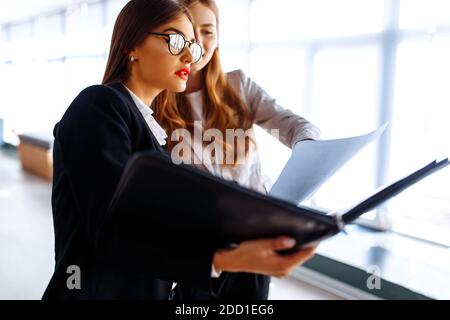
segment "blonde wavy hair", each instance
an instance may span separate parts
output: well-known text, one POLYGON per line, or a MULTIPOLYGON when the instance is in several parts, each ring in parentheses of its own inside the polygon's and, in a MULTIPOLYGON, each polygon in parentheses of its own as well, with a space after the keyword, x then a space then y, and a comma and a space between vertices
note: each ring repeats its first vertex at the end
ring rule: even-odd
MULTIPOLYGON (((251 128, 253 124, 253 117, 247 105, 231 86, 228 81, 223 71, 220 60, 219 49, 216 48, 211 60, 201 71, 202 81, 204 85, 202 98, 204 107, 203 112, 203 130, 216 129, 220 131, 226 138, 226 129, 242 129, 245 131, 251 128)), ((192 107, 184 94, 176 94, 176 103, 170 103, 166 97, 162 96, 156 99, 155 112, 156 119, 163 127, 170 136, 176 130, 180 128, 189 130, 190 132, 194 132, 194 126, 192 114, 192 107)), ((200 3, 211 9, 215 13, 218 29, 219 23, 219 13, 217 5, 214 0, 182 0, 183 4, 188 8, 196 3, 200 3)), ((235 147, 235 143, 231 144, 224 139, 221 143, 225 154, 231 152, 235 155, 234 160, 235 165, 237 161, 237 151, 235 147)), ((247 157, 250 148, 250 144, 254 143, 251 138, 246 136, 245 147, 245 154, 247 157)), ((175 146, 176 142, 169 140, 168 147, 169 151, 175 146)))

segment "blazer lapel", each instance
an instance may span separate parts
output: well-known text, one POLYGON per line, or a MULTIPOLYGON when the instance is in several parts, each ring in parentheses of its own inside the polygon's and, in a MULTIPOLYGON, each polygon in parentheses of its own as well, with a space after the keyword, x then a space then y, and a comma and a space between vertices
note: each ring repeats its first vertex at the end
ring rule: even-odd
POLYGON ((160 150, 166 152, 166 149, 161 146, 156 138, 153 133, 148 126, 144 118, 144 117, 134 102, 130 94, 126 88, 120 83, 114 83, 106 85, 120 92, 123 96, 125 101, 132 111, 133 112, 142 120, 147 131, 151 137, 154 143, 157 147, 160 150))

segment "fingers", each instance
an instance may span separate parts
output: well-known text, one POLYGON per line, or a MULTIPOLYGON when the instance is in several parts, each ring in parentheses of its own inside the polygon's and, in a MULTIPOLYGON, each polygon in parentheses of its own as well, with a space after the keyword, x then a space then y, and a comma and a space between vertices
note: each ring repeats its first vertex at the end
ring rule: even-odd
POLYGON ((262 274, 281 278, 287 276, 299 265, 311 258, 315 254, 316 246, 300 250, 288 255, 279 255, 277 251, 290 249, 294 247, 296 243, 295 239, 287 236, 281 236, 276 238, 252 240, 243 242, 238 246, 232 250, 218 251, 214 258, 214 264, 216 267, 220 265, 221 270, 233 272, 246 272, 262 274))
POLYGON ((295 239, 294 239, 287 237, 279 237, 277 238, 267 239, 263 239, 248 241, 247 244, 251 246, 254 246, 254 249, 264 251, 272 251, 289 249, 295 246, 295 239))
POLYGON ((316 247, 310 247, 312 248, 303 249, 299 251, 289 255, 283 256, 279 255, 279 263, 277 264, 277 268, 275 272, 274 271, 274 276, 278 278, 283 278, 287 276, 297 267, 313 257, 315 253, 316 247))
POLYGON ((316 248, 317 247, 310 247, 312 248, 307 248, 291 254, 290 255, 282 256, 282 257, 286 262, 287 263, 292 263, 297 264, 305 262, 314 256, 316 248))
POLYGON ((271 250, 273 251, 278 250, 289 249, 295 246, 295 239, 288 237, 283 236, 278 238, 268 239, 262 240, 262 241, 261 245, 267 249, 267 250, 271 250))

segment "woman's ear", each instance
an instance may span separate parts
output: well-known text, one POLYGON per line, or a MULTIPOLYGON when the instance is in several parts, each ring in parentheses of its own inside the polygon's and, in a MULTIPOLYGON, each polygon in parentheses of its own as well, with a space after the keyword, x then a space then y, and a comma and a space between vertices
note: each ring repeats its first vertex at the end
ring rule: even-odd
POLYGON ((138 60, 138 56, 137 51, 136 49, 132 49, 129 53, 128 55, 131 62, 133 62, 137 60, 138 60))

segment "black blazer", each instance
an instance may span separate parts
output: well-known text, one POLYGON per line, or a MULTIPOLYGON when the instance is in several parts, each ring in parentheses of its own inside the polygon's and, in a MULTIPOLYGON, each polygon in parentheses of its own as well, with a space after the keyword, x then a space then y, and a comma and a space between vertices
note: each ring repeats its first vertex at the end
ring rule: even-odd
POLYGON ((83 90, 72 103, 54 130, 54 170, 52 202, 55 237, 55 271, 42 299, 169 299, 173 281, 211 292, 211 263, 216 248, 206 244, 187 254, 180 254, 175 250, 161 250, 159 256, 152 253, 149 247, 164 247, 165 240, 145 235, 145 216, 125 216, 117 217, 108 215, 108 206, 127 162, 134 153, 145 150, 155 150, 166 153, 151 132, 128 92, 120 83, 107 86, 93 86, 83 90), (73 282, 75 274, 69 266, 78 266, 81 272, 81 289, 69 289, 67 282, 73 282))

